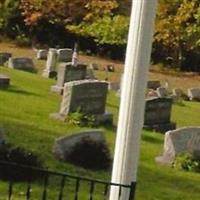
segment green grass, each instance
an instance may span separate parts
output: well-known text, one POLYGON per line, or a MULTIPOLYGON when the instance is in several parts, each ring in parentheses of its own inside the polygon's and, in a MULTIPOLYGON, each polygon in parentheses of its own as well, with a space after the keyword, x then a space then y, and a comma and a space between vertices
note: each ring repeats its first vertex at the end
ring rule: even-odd
MULTIPOLYGON (((54 113, 59 111, 61 99, 59 95, 50 92, 50 86, 54 84, 56 80, 45 79, 38 75, 10 69, 4 67, 0 67, 0 73, 8 75, 11 79, 11 87, 7 90, 0 90, 0 127, 5 127, 7 139, 13 145, 22 147, 37 154, 44 163, 45 166, 53 170, 61 171, 77 175, 106 180, 110 180, 111 170, 103 171, 94 171, 86 169, 56 160, 52 153, 52 149, 55 139, 60 136, 69 135, 81 130, 86 130, 91 128, 82 128, 48 118, 50 113, 54 113)), ((140 163, 138 170, 138 182, 136 196, 136 200, 199 200, 200 188, 200 175, 195 173, 180 171, 182 170, 159 165, 155 163, 155 157, 160 155, 162 152, 164 136, 162 134, 146 131, 142 132, 140 163)), ((184 102, 184 105, 173 105, 172 119, 176 122, 178 127, 187 126, 198 126, 200 123, 200 103, 192 102, 184 102)), ((110 92, 107 101, 107 110, 114 114, 114 122, 116 127, 119 101, 114 92, 110 92)), ((99 127, 104 130, 104 134, 111 150, 113 154, 116 132, 116 128, 99 127)), ((19 196, 24 195, 18 189, 16 199, 23 199, 19 196)), ((4 187, 6 184, 0 184, 0 194, 4 187)), ((39 184, 36 184, 35 195, 39 190, 39 184)), ((54 196, 57 193, 53 193, 51 199, 55 199, 54 196)))

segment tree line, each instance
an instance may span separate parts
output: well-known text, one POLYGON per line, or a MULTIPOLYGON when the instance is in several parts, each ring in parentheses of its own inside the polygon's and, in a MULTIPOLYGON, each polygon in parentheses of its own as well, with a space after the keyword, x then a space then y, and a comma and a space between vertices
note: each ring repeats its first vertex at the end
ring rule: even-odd
MULTIPOLYGON (((21 44, 31 43, 35 44, 45 44, 51 46, 73 46, 74 42, 78 41, 80 48, 88 53, 103 54, 118 59, 123 59, 125 54, 129 24, 131 4, 131 0, 40 0, 0 0, 0 31, 1 35, 17 40, 21 44)), ((200 71, 200 36, 200 0, 159 0, 156 18, 154 40, 152 54, 152 63, 161 63, 166 66, 184 70, 200 71)))

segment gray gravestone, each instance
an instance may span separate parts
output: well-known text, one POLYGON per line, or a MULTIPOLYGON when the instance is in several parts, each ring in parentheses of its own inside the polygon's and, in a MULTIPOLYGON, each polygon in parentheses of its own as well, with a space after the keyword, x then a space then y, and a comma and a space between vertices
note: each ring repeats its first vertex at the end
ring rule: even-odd
POLYGON ((12 54, 11 53, 1 52, 0 53, 0 65, 4 66, 2 65, 6 64, 4 63, 8 61, 11 56, 12 58, 12 54))
POLYGON ((172 93, 175 97, 180 98, 182 97, 183 93, 183 91, 182 90, 178 88, 174 88, 172 91, 172 93))
POLYGON ((156 89, 158 97, 160 97, 160 98, 169 96, 169 94, 166 88, 164 87, 159 87, 156 89))
POLYGON ((24 57, 20 57, 18 58, 9 58, 8 67, 11 68, 12 68, 25 71, 31 72, 35 72, 36 70, 36 69, 32 60, 32 59, 24 57))
POLYGON ((39 49, 38 51, 37 49, 37 53, 36 58, 39 60, 47 60, 48 52, 48 50, 44 49, 39 49))
POLYGON ((5 88, 9 87, 10 83, 10 78, 8 76, 1 74, 0 75, 0 88, 5 88))
POLYGON ((103 136, 102 131, 98 130, 94 130, 90 131, 87 131, 79 133, 77 133, 71 136, 59 137, 61 138, 56 139, 53 148, 53 152, 58 159, 62 159, 65 160, 70 153, 71 153, 73 149, 76 145, 77 143, 81 142, 84 138, 88 138, 93 141, 100 141, 105 142, 105 140, 103 136))
POLYGON ((63 48, 65 49, 58 49, 57 52, 58 55, 57 60, 60 62, 71 62, 72 60, 72 58, 73 50, 68 48, 63 48))
POLYGON ((165 134, 164 147, 164 151, 162 156, 156 158, 156 161, 163 164, 172 164, 174 161, 176 156, 182 153, 187 153, 194 154, 200 156, 200 127, 183 127, 185 128, 180 128, 175 130, 166 132, 165 134))
POLYGON ((188 94, 189 100, 196 100, 200 101, 200 88, 189 88, 188 90, 188 94))
POLYGON ((98 123, 108 122, 111 123, 113 117, 111 113, 105 113, 106 102, 108 87, 108 83, 104 81, 90 80, 83 80, 79 81, 72 81, 64 84, 64 91, 61 105, 60 112, 57 114, 50 115, 54 118, 64 120, 67 116, 69 113, 74 112, 82 112, 81 113, 94 115, 97 122, 98 123))
POLYGON ((147 82, 147 87, 148 89, 152 89, 155 90, 161 86, 160 81, 156 80, 151 80, 147 82))
POLYGON ((70 63, 61 63, 58 67, 57 80, 57 84, 51 87, 51 91, 56 92, 60 94, 62 94, 63 90, 64 83, 77 80, 81 80, 85 79, 86 75, 87 66, 83 64, 78 64, 76 67, 74 66, 69 62, 70 63))
POLYGON ((85 79, 96 79, 96 77, 95 76, 92 68, 88 67, 86 71, 86 74, 85 79))
POLYGON ((170 121, 171 115, 172 101, 174 101, 170 98, 148 98, 150 99, 146 99, 145 113, 144 118, 144 128, 147 129, 154 130, 160 132, 166 132, 164 131, 175 129, 176 125, 176 124, 170 121))

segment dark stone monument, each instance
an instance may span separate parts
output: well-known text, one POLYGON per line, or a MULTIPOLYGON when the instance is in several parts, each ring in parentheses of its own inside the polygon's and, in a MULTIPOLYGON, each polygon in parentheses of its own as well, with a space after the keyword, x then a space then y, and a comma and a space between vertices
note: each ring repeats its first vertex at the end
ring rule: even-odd
POLYGON ((0 74, 0 88, 5 88, 9 87, 10 83, 10 78, 8 76, 0 74))
POLYGON ((81 80, 85 79, 87 71, 87 66, 83 64, 79 64, 76 66, 72 66, 71 62, 67 63, 61 63, 58 68, 57 77, 57 84, 53 86, 51 86, 51 91, 56 92, 60 94, 62 94, 64 85, 64 83, 77 80, 81 80))
POLYGON ((150 130, 154 130, 160 132, 165 132, 169 130, 172 130, 176 128, 176 124, 175 123, 170 121, 171 115, 171 111, 173 100, 170 98, 148 98, 150 99, 146 99, 145 113, 144 118, 144 128, 150 130))
POLYGON ((12 68, 25 71, 32 72, 36 72, 36 69, 34 64, 32 60, 32 59, 24 57, 19 57, 17 58, 9 58, 8 67, 11 68, 12 68))

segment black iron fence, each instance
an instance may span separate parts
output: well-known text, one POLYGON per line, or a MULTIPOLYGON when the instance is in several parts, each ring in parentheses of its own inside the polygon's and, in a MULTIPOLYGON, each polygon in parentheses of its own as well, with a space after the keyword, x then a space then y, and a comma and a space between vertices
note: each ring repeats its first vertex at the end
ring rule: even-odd
POLYGON ((129 198, 126 200, 133 200, 135 191, 135 183, 132 183, 129 185, 118 184, 109 182, 76 176, 70 175, 65 173, 61 173, 47 170, 30 167, 11 163, 4 162, 0 162, 0 200, 6 199, 11 200, 62 200, 105 200, 109 199, 109 193, 111 187, 115 187, 119 190, 119 195, 118 200, 120 200, 121 195, 124 191, 129 193, 129 198), (6 169, 5 173, 2 169, 6 169))

